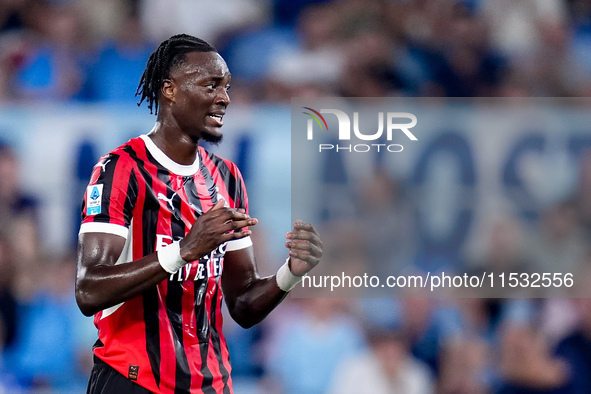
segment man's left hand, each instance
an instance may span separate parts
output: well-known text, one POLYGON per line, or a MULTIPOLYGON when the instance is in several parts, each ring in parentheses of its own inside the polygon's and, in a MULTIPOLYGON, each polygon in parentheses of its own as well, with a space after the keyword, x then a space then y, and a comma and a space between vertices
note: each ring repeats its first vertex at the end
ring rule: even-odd
POLYGON ((310 223, 305 223, 300 220, 296 220, 292 232, 286 234, 287 240, 285 246, 289 249, 290 261, 289 265, 291 273, 296 276, 303 276, 318 264, 322 255, 322 250, 323 246, 318 233, 310 223))

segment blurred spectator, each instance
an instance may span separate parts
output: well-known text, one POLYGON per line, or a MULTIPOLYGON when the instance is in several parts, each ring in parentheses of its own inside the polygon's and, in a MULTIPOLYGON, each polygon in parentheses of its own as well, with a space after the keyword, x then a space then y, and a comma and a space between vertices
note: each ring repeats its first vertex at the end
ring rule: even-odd
POLYGON ((398 274, 402 268, 409 266, 412 261, 412 248, 415 235, 415 226, 412 208, 408 201, 400 184, 388 174, 384 168, 379 168, 373 172, 373 176, 361 183, 358 192, 357 210, 358 214, 358 223, 363 229, 362 234, 368 261, 370 265, 372 275, 379 275, 385 277, 398 274))
POLYGON ((578 225, 576 207, 571 202, 564 202, 550 207, 542 215, 542 219, 537 231, 533 234, 531 246, 527 248, 529 252, 530 272, 579 272, 587 252, 586 239, 582 230, 578 225))
POLYGON ((30 45, 28 53, 25 54, 23 63, 16 77, 15 92, 18 97, 28 100, 68 100, 77 98, 81 91, 85 76, 84 69, 83 56, 87 51, 84 46, 80 45, 84 37, 81 16, 74 2, 52 3, 41 0, 33 0, 27 14, 27 23, 35 34, 30 36, 29 41, 30 45))
POLYGON ((282 389, 276 389, 272 392, 283 392, 287 394, 320 394, 325 393, 334 375, 335 369, 340 361, 359 352, 363 345, 362 335, 353 323, 352 319, 343 313, 343 304, 347 301, 333 298, 314 298, 303 300, 302 316, 282 333, 282 337, 277 342, 267 367, 270 375, 276 379, 282 389))
POLYGON ((460 314, 461 328, 455 335, 449 336, 440 346, 440 351, 438 361, 440 368, 439 389, 441 393, 468 394, 487 393, 489 388, 494 387, 496 362, 493 351, 498 341, 496 334, 499 323, 502 319, 502 303, 497 300, 477 298, 458 299, 454 304, 460 314))
MULTIPOLYGON (((573 331, 579 322, 579 313, 572 300, 567 298, 550 298, 544 300, 541 306, 540 311, 541 330, 548 339, 548 342, 552 345, 556 345, 560 340, 573 331)), ((580 284, 587 288, 583 280, 580 284)), ((576 290, 572 294, 576 297, 576 290)))
POLYGON ((96 337, 96 332, 93 327, 91 319, 81 316, 72 296, 74 289, 75 265, 72 258, 45 261, 44 265, 37 268, 43 272, 38 278, 37 288, 29 301, 20 306, 19 315, 19 323, 22 328, 19 332, 12 360, 12 369, 22 382, 37 389, 55 389, 64 391, 84 389, 92 364, 88 351, 96 337))
POLYGON ((434 380, 428 368, 412 356, 409 351, 409 345, 402 332, 374 329, 369 332, 369 348, 367 352, 344 359, 340 364, 334 376, 332 386, 327 393, 342 394, 354 394, 361 393, 384 394, 426 394, 435 393, 434 380))
MULTIPOLYGON (((299 47, 291 50, 276 54, 270 61, 268 79, 294 90, 303 85, 322 85, 335 86, 342 74, 343 59, 344 55, 341 46, 342 42, 339 33, 339 15, 336 3, 329 3, 309 7, 301 13, 298 21, 299 47)), ((277 99, 286 100, 292 95, 288 93, 287 97, 273 97, 277 99)))
POLYGON ((22 329, 19 323, 19 312, 18 305, 14 289, 16 278, 15 271, 14 257, 10 243, 8 239, 0 235, 0 393, 19 393, 24 391, 25 387, 19 383, 18 378, 15 373, 14 366, 11 358, 15 348, 16 339, 22 329))
MULTIPOLYGON (((499 217, 494 218, 489 230, 485 233, 485 237, 482 241, 482 249, 473 257, 469 267, 478 272, 486 271, 495 273, 526 272, 531 266, 528 260, 528 250, 525 246, 525 236, 523 228, 523 224, 513 217, 505 215, 496 215, 499 217)), ((514 291, 511 293, 514 297, 517 289, 503 289, 503 296, 509 296, 508 291, 514 291)))
POLYGON ((332 0, 273 0, 273 15, 275 23, 281 26, 292 26, 296 23, 297 19, 302 11, 314 4, 330 2, 332 0))
MULTIPOLYGON (((271 26, 263 29, 251 32, 246 32, 233 38, 222 51, 222 55, 226 61, 234 79, 235 77, 250 82, 264 79, 268 73, 271 61, 276 57, 280 57, 295 50, 298 45, 298 38, 295 32, 292 28, 280 28, 271 26)), ((262 97, 261 93, 253 95, 256 97, 262 97)), ((254 85, 252 89, 258 89, 254 85)))
POLYGON ((542 36, 544 32, 555 28, 565 23, 566 11, 564 2, 560 0, 524 0, 516 2, 511 0, 502 0, 488 1, 482 1, 481 14, 489 28, 492 46, 505 54, 513 57, 517 56, 521 58, 531 57, 539 51, 544 51, 544 46, 542 36))
POLYGON ((23 26, 23 17, 24 9, 27 4, 28 0, 4 0, 0 5, 0 34, 12 30, 17 29, 21 29, 23 26))
MULTIPOLYGON (((84 31, 89 37, 89 43, 97 43, 100 45, 102 42, 116 39, 125 28, 125 25, 131 13, 137 16, 139 4, 142 0, 102 0, 99 2, 92 0, 74 0, 84 26, 84 31)), ((62 1, 73 1, 71 0, 59 0, 62 1)))
POLYGON ((373 29, 363 33, 357 37, 350 39, 344 47, 344 59, 343 73, 339 85, 339 94, 345 97, 379 97, 396 96, 402 88, 402 81, 392 63, 394 47, 382 30, 373 29))
POLYGON ((128 18, 120 25, 119 30, 115 38, 106 42, 102 47, 96 61, 91 65, 86 86, 85 97, 93 101, 124 102, 137 102, 135 95, 138 84, 154 45, 150 45, 145 38, 143 29, 137 16, 131 10, 128 18))
POLYGON ((12 347, 18 330, 17 321, 17 302, 14 293, 15 269, 14 258, 9 240, 0 236, 0 352, 8 350, 12 347))
POLYGON ((442 44, 442 57, 440 64, 431 65, 434 84, 424 93, 430 93, 435 96, 460 97, 488 97, 497 95, 495 89, 501 79, 504 63, 503 59, 491 50, 489 46, 488 36, 481 20, 459 1, 451 9, 442 44))
POLYGON ((21 191, 21 175, 18 160, 16 153, 12 148, 0 144, 0 222, 3 224, 0 229, 0 234, 9 242, 14 256, 19 256, 18 263, 13 267, 15 271, 12 286, 17 298, 29 297, 35 285, 35 276, 38 272, 36 268, 40 249, 37 215, 37 200, 21 191))
POLYGON ((8 146, 0 144, 0 220, 3 224, 0 232, 11 242, 15 255, 19 256, 19 271, 23 270, 27 262, 33 260, 38 249, 37 243, 27 243, 33 241, 36 236, 37 230, 37 202, 35 198, 22 192, 20 183, 22 174, 20 173, 18 159, 14 150, 8 146), (33 235, 33 238, 26 236, 29 234, 33 235))
POLYGON ((486 373, 488 366, 491 349, 483 339, 467 336, 460 338, 455 338, 444 345, 441 350, 440 355, 440 373, 438 383, 438 394, 484 394, 489 392, 490 383, 487 378, 486 373))
POLYGON ((419 298, 409 297, 402 300, 402 309, 401 328, 408 339, 413 356, 420 360, 430 367, 434 374, 439 374, 439 354, 443 346, 449 341, 459 335, 461 326, 461 316, 453 304, 446 305, 444 302, 441 306, 427 298, 419 298))
POLYGON ((589 73, 584 68, 584 60, 579 57, 576 50, 582 46, 573 36, 566 19, 567 15, 566 2, 558 0, 527 0, 516 2, 501 0, 503 1, 485 1, 482 14, 489 27, 492 46, 510 58, 512 72, 520 74, 527 87, 529 96, 580 96, 589 90, 589 73))
POLYGON ((588 371, 591 371, 591 299, 586 298, 582 298, 575 301, 579 317, 579 323, 572 333, 565 337, 558 345, 555 352, 555 356, 559 359, 555 363, 561 362, 565 364, 566 370, 566 375, 565 382, 558 391, 560 394, 581 394, 591 392, 591 376, 588 371))
POLYGON ((6 101, 9 102, 15 100, 15 76, 19 69, 22 65, 28 49, 28 46, 23 34, 14 32, 0 34, 0 102, 6 101))
MULTIPOLYGON (((350 276, 361 275, 365 273, 370 273, 373 269, 368 260, 368 256, 365 252, 364 240, 359 235, 359 230, 358 223, 352 220, 336 220, 329 222, 319 230, 324 234, 323 241, 327 246, 323 250, 323 264, 317 267, 316 282, 310 281, 310 285, 300 293, 305 297, 333 297, 330 286, 326 287, 321 284, 323 275, 331 275, 340 276, 344 273, 350 276)), ((340 294, 346 294, 350 291, 353 298, 358 290, 354 287, 343 287, 340 294)), ((387 296, 392 295, 386 288, 387 296)), ((331 200, 333 203, 338 204, 335 200, 331 200)))
POLYGON ((37 202, 33 197, 25 194, 21 191, 20 183, 21 179, 17 154, 10 146, 0 143, 0 220, 3 224, 1 231, 9 235, 13 232, 9 224, 20 219, 27 220, 36 220, 36 210, 37 202))
POLYGON ((547 392, 563 385, 566 380, 567 372, 566 364, 561 360, 552 357, 548 344, 544 336, 530 324, 510 324, 503 327, 501 347, 501 370, 504 383, 498 393, 509 394, 547 392))
POLYGON ((393 328, 402 333, 413 357, 420 361, 429 368, 432 376, 440 376, 440 354, 443 348, 463 334, 469 335, 462 331, 463 317, 463 312, 454 301, 435 300, 426 298, 420 290, 407 288, 401 293, 396 293, 399 298, 375 298, 359 299, 357 315, 363 323, 377 326, 393 328))
POLYGON ((591 236, 591 150, 585 150, 582 154, 580 159, 579 176, 577 187, 578 187, 574 197, 574 202, 577 210, 576 214, 579 224, 583 229, 587 237, 591 236))
POLYGON ((215 46, 223 35, 250 27, 265 24, 270 13, 270 1, 241 0, 229 0, 221 2, 211 2, 187 0, 176 0, 172 2, 164 2, 157 0, 140 0, 141 19, 148 39, 157 42, 163 41, 173 35, 181 32, 201 38, 215 46))
POLYGON ((591 7, 589 2, 585 0, 567 0, 566 2, 569 12, 569 18, 571 22, 571 26, 573 30, 571 43, 573 52, 577 60, 587 71, 591 71, 591 7))

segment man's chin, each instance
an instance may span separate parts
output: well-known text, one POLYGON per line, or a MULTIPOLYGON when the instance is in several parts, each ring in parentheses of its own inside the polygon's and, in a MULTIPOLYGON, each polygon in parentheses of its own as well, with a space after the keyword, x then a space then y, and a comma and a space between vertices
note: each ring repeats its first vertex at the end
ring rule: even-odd
POLYGON ((201 137, 203 140, 207 142, 217 146, 221 143, 223 138, 223 134, 217 134, 203 133, 201 137))

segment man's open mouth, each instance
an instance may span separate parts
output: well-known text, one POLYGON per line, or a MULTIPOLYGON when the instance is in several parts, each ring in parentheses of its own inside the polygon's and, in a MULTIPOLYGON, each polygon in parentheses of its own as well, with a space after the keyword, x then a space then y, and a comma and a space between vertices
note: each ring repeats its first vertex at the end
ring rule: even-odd
POLYGON ((207 116, 211 119, 212 119, 216 126, 222 126, 223 124, 223 120, 222 122, 223 115, 221 114, 210 114, 207 116))

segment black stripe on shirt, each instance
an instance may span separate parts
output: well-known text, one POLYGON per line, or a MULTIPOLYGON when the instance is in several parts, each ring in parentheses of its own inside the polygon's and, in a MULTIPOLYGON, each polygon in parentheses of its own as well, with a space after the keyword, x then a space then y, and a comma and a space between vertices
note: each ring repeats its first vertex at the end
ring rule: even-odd
MULTIPOLYGON (((143 306, 146 341, 146 350, 154 378, 158 388, 160 384, 160 367, 161 361, 160 344, 158 290, 156 286, 143 292, 143 306)), ((128 145, 123 148, 137 164, 140 172, 145 181, 144 200, 144 206, 142 210, 142 255, 145 256, 151 253, 155 250, 156 237, 155 230, 157 228, 158 214, 158 209, 146 209, 146 207, 152 207, 160 205, 155 197, 152 189, 153 179, 146 167, 144 161, 139 159, 136 153, 131 146, 128 145)))
POLYGON ((228 384, 227 385, 230 375, 223 362, 222 355, 221 341, 219 334, 217 330, 216 319, 216 314, 218 294, 220 289, 219 277, 216 279, 217 285, 215 293, 212 298, 211 313, 211 334, 213 349, 219 364, 220 370, 222 377, 222 381, 224 385, 224 394, 231 394, 228 384))

